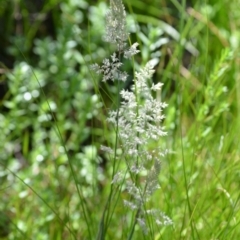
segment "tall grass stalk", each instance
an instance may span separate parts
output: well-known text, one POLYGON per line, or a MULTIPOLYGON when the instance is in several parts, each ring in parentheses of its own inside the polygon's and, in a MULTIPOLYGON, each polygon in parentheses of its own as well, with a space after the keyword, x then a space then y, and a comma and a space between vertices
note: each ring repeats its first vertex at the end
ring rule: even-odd
POLYGON ((103 75, 103 82, 113 81, 117 81, 117 109, 114 111, 110 111, 106 121, 114 125, 115 131, 115 142, 111 149, 108 145, 101 149, 113 154, 112 161, 113 166, 112 168, 110 192, 102 216, 101 223, 99 227, 98 239, 104 239, 115 208, 112 208, 113 201, 119 201, 114 199, 113 200, 114 190, 119 197, 121 191, 127 191, 130 196, 129 200, 124 200, 124 205, 132 211, 132 215, 128 239, 132 239, 134 234, 136 225, 139 225, 142 230, 146 235, 149 231, 153 237, 151 224, 149 224, 148 215, 155 219, 157 225, 168 225, 172 223, 170 219, 166 216, 158 209, 150 209, 147 203, 150 199, 151 195, 159 188, 158 180, 158 176, 160 172, 160 158, 164 157, 167 150, 159 148, 152 150, 150 146, 154 142, 166 135, 161 123, 164 118, 162 111, 167 105, 152 97, 153 92, 156 92, 161 89, 162 83, 154 84, 152 81, 150 87, 147 79, 151 79, 154 72, 153 66, 149 63, 142 69, 134 73, 133 84, 130 91, 120 89, 120 82, 125 82, 129 75, 121 70, 123 58, 130 59, 139 52, 137 42, 128 47, 127 46, 128 35, 126 27, 126 15, 124 7, 121 0, 114 1, 110 1, 110 9, 106 15, 106 33, 104 36, 105 41, 116 45, 117 52, 112 54, 110 59, 104 59, 102 65, 93 64, 91 68, 98 73, 103 75), (120 160, 125 162, 125 170, 127 174, 123 174, 119 164, 120 160), (117 152, 121 149, 121 155, 117 152))

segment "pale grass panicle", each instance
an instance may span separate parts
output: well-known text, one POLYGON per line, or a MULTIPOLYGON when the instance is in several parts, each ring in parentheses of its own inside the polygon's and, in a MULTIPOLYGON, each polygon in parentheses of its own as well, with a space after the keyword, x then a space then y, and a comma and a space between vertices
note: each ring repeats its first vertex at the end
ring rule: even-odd
POLYGON ((110 0, 110 8, 107 14, 106 15, 106 32, 103 39, 107 42, 113 43, 117 44, 118 50, 121 51, 125 48, 126 42, 128 38, 128 33, 126 27, 126 14, 124 6, 121 0, 110 0))
MULTIPOLYGON (((133 83, 130 90, 123 89, 119 91, 119 97, 121 100, 119 107, 115 110, 109 111, 107 120, 115 129, 117 140, 112 148, 102 146, 101 149, 107 153, 112 155, 116 154, 116 149, 121 149, 121 155, 113 157, 114 161, 124 161, 125 165, 125 169, 118 169, 113 175, 112 184, 121 185, 122 190, 129 192, 129 199, 124 199, 124 205, 136 213, 135 217, 135 221, 140 226, 144 233, 148 233, 148 227, 145 220, 147 215, 152 217, 155 221, 157 225, 167 225, 172 224, 171 219, 166 216, 163 212, 157 209, 148 209, 147 204, 154 192, 160 188, 158 178, 161 167, 161 159, 163 159, 167 151, 166 149, 159 147, 153 149, 153 146, 159 146, 162 140, 167 134, 162 124, 164 117, 163 111, 167 104, 155 98, 156 92, 161 90, 163 83, 149 83, 154 73, 154 67, 148 62, 146 66, 134 73, 133 83)), ((121 0, 110 1, 111 6, 106 16, 106 33, 104 37, 105 41, 116 44, 117 53, 113 53, 109 59, 104 59, 101 66, 97 64, 92 65, 92 68, 98 73, 103 75, 102 82, 112 81, 126 81, 129 75, 125 72, 121 71, 123 57, 129 59, 139 52, 137 42, 128 47, 126 43, 128 38, 128 34, 126 30, 126 15, 124 7, 121 0)))

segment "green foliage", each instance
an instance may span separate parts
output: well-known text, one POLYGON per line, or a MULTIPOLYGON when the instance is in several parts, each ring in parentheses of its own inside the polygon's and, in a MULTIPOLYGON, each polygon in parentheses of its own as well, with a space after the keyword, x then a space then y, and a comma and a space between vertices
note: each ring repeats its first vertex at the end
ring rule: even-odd
MULTIPOLYGON (((116 110, 117 102, 118 86, 104 84, 90 71, 89 66, 95 62, 99 63, 113 52, 114 46, 102 42, 105 24, 104 19, 108 7, 104 1, 69 0, 64 2, 59 0, 43 1, 34 4, 30 1, 0 0, 0 37, 1 41, 0 60, 0 239, 95 239, 101 226, 101 220, 111 185, 113 163, 107 154, 100 149, 101 145, 113 146, 116 133, 106 121, 108 110, 116 110)), ((164 88, 154 96, 167 102, 168 106, 164 111, 165 118, 164 123, 169 136, 159 142, 170 149, 170 153, 162 159, 161 172, 158 179, 161 189, 154 193, 149 206, 160 209, 166 213, 175 223, 172 227, 155 227, 150 217, 147 222, 152 228, 152 234, 145 236, 138 224, 134 230, 134 239, 238 239, 240 216, 239 212, 240 152, 240 145, 238 133, 240 128, 239 33, 239 0, 230 2, 210 0, 207 4, 200 1, 135 1, 123 1, 127 12, 127 27, 131 32, 131 42, 138 42, 141 54, 136 55, 134 63, 126 60, 123 68, 131 77, 121 86, 126 89, 130 89, 134 68, 138 69, 152 58, 155 68, 153 83, 164 82, 164 88)), ((115 214, 107 216, 110 221, 105 239, 127 239, 131 230, 126 224, 134 221, 132 214, 119 199, 128 197, 125 191, 112 196, 111 208, 115 214)), ((158 148, 159 141, 150 144, 152 148, 158 148)))

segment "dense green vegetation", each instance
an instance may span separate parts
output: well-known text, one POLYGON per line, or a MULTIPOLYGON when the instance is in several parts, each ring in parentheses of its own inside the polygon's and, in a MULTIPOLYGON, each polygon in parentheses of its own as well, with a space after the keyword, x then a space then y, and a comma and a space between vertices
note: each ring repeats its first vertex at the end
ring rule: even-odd
MULTIPOLYGON (((32 1, 16 0, 0 0, 0 186, 0 239, 96 239, 101 229, 102 218, 111 187, 113 164, 111 158, 101 150, 100 145, 113 146, 115 133, 112 125, 106 121, 109 110, 117 109, 119 89, 130 89, 135 68, 143 67, 151 58, 156 66, 152 81, 164 83, 161 93, 157 97, 169 105, 164 110, 165 118, 163 124, 168 135, 156 142, 154 148, 159 147, 168 149, 170 153, 161 159, 161 172, 158 179, 161 187, 154 194, 149 203, 152 207, 159 209, 172 219, 174 224, 170 226, 152 226, 151 234, 145 235, 137 224, 132 239, 226 239, 237 240, 240 236, 240 190, 240 57, 239 53, 240 33, 240 1, 195 0, 189 1, 141 0, 123 1, 127 14, 127 24, 132 44, 138 41, 141 52, 134 56, 134 61, 124 61, 123 69, 130 75, 127 81, 119 86, 116 82, 105 83, 89 68, 92 63, 101 63, 104 58, 108 58, 115 49, 112 45, 103 41, 102 37, 105 30, 105 15, 109 6, 109 1, 71 0, 32 1)), ((123 192, 111 198, 112 202, 108 226, 105 239, 127 239, 131 230, 133 215, 122 203, 127 194, 123 192)))

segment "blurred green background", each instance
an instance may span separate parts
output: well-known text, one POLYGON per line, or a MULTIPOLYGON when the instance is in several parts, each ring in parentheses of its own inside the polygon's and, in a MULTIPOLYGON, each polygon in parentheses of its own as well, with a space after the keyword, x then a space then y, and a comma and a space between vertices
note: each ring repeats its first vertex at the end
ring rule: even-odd
MULTIPOLYGON (((90 71, 90 65, 111 55, 115 47, 101 41, 104 31, 104 17, 109 6, 109 1, 64 0, 0 0, 0 198, 0 239, 91 239, 89 235, 96 236, 98 226, 109 188, 111 172, 111 162, 98 148, 112 141, 114 133, 106 122, 107 110, 115 108, 117 88, 113 83, 103 84, 100 78, 90 71), (77 193, 76 184, 81 186, 81 200, 77 193), (87 224, 82 212, 85 207, 88 220, 87 224)), ((155 66, 154 82, 164 82, 161 99, 169 104, 165 112, 166 118, 164 124, 169 134, 162 145, 172 152, 163 161, 163 170, 159 178, 162 188, 159 195, 154 196, 154 204, 168 214, 174 221, 174 227, 162 227, 157 230, 154 239, 237 239, 240 235, 239 225, 240 169, 239 160, 240 148, 239 144, 240 122, 240 57, 239 53, 240 33, 240 1, 197 0, 187 1, 167 0, 123 1, 127 12, 127 23, 132 43, 136 41, 140 44, 141 53, 135 57, 136 67, 141 66, 151 59, 155 66)), ((123 232, 124 225, 116 213, 106 239, 125 239, 123 232)), ((130 62, 125 62, 124 68, 130 76, 127 82, 120 87, 127 88, 132 84, 133 66, 130 62)), ((140 230, 136 229, 135 239, 145 239, 140 230)), ((125 211, 120 208, 116 212, 125 211)))

